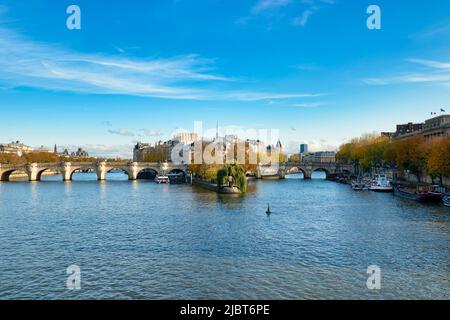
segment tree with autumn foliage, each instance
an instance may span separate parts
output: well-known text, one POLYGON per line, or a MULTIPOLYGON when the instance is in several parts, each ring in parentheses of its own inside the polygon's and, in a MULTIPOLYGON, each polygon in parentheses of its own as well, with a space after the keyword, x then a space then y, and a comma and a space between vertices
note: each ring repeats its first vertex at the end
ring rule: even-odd
POLYGON ((428 141, 422 136, 415 136, 410 138, 399 141, 396 144, 396 162, 400 169, 406 170, 416 175, 419 182, 420 182, 420 174, 426 171, 426 167, 428 155, 430 151, 430 145, 428 141))
POLYGON ((353 164, 363 172, 367 172, 371 169, 378 166, 396 167, 416 175, 419 182, 423 173, 427 173, 434 178, 439 178, 442 185, 443 177, 450 177, 450 137, 443 137, 431 139, 426 139, 420 135, 397 141, 393 141, 386 137, 375 134, 366 134, 359 138, 352 139, 349 143, 344 144, 341 146, 337 155, 337 160, 343 163, 353 164))
POLYGON ((220 170, 222 166, 221 165, 213 164, 190 164, 189 166, 189 170, 194 176, 203 180, 206 180, 210 182, 216 182, 217 174, 219 170, 220 170))
POLYGON ((58 155, 53 153, 47 152, 31 152, 23 155, 23 158, 25 158, 27 163, 53 163, 60 162, 62 158, 58 155))
POLYGON ((9 153, 0 153, 0 164, 21 164, 26 163, 26 159, 25 159, 14 153, 15 154, 9 153))
POLYGON ((443 185, 443 177, 450 178, 450 137, 442 137, 433 139, 430 143, 430 150, 428 156, 426 165, 427 171, 433 178, 435 177, 439 178, 440 184, 443 185))
POLYGON ((336 156, 337 160, 344 163, 353 164, 363 172, 368 172, 372 167, 380 166, 391 165, 394 160, 393 144, 388 137, 382 136, 378 134, 372 133, 370 134, 366 134, 358 138, 354 138, 348 143, 342 145, 339 150, 336 156))
POLYGON ((154 150, 147 153, 143 156, 142 162, 166 162, 168 159, 167 152, 163 150, 154 150))

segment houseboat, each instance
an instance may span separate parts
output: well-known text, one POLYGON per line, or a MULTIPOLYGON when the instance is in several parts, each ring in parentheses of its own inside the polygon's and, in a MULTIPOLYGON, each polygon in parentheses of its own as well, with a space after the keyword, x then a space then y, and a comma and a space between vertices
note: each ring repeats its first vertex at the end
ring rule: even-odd
POLYGON ((415 188, 401 185, 395 185, 394 190, 395 195, 406 199, 423 202, 434 202, 439 203, 443 201, 444 194, 440 192, 434 190, 433 186, 419 186, 415 188))

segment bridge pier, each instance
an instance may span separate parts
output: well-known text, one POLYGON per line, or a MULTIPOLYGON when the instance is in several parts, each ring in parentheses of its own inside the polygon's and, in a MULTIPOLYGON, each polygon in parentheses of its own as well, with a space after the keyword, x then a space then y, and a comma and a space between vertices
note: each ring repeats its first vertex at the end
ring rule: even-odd
POLYGON ((102 181, 105 180, 107 171, 106 170, 106 162, 99 162, 96 169, 97 177, 98 181, 102 181))
POLYGON ((62 163, 62 169, 63 181, 71 181, 72 179, 72 167, 70 162, 66 162, 62 163))
POLYGON ((255 175, 257 179, 261 179, 262 178, 262 174, 261 169, 259 164, 258 167, 257 167, 255 175))
POLYGON ((140 170, 138 168, 138 163, 134 162, 133 162, 128 165, 128 171, 127 169, 128 175, 128 179, 131 181, 137 180, 137 177, 140 170))
POLYGON ((29 179, 30 182, 37 181, 39 181, 40 180, 38 166, 36 163, 32 163, 32 164, 27 165, 27 169, 26 169, 29 179))

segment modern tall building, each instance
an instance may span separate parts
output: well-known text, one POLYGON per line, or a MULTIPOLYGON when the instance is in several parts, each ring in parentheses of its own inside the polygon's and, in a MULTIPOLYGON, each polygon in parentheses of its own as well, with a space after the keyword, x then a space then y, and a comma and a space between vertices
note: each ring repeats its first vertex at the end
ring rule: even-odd
POLYGON ((308 153, 308 144, 300 144, 300 154, 304 154, 308 153))

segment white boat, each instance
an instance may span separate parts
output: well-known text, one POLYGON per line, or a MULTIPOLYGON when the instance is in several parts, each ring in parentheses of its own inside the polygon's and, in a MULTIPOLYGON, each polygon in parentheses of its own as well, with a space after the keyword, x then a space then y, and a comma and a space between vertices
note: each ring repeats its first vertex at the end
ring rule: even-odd
POLYGON ((443 198, 443 202, 445 206, 450 207, 450 195, 448 195, 449 196, 446 196, 443 198))
POLYGON ((379 174, 374 177, 369 187, 369 190, 377 192, 393 192, 393 188, 386 176, 385 174, 379 174))
POLYGON ((155 182, 159 184, 169 184, 170 182, 169 177, 164 175, 160 175, 155 178, 155 182))
POLYGON ((351 186, 354 191, 363 191, 368 190, 368 188, 364 182, 352 182, 351 186))

